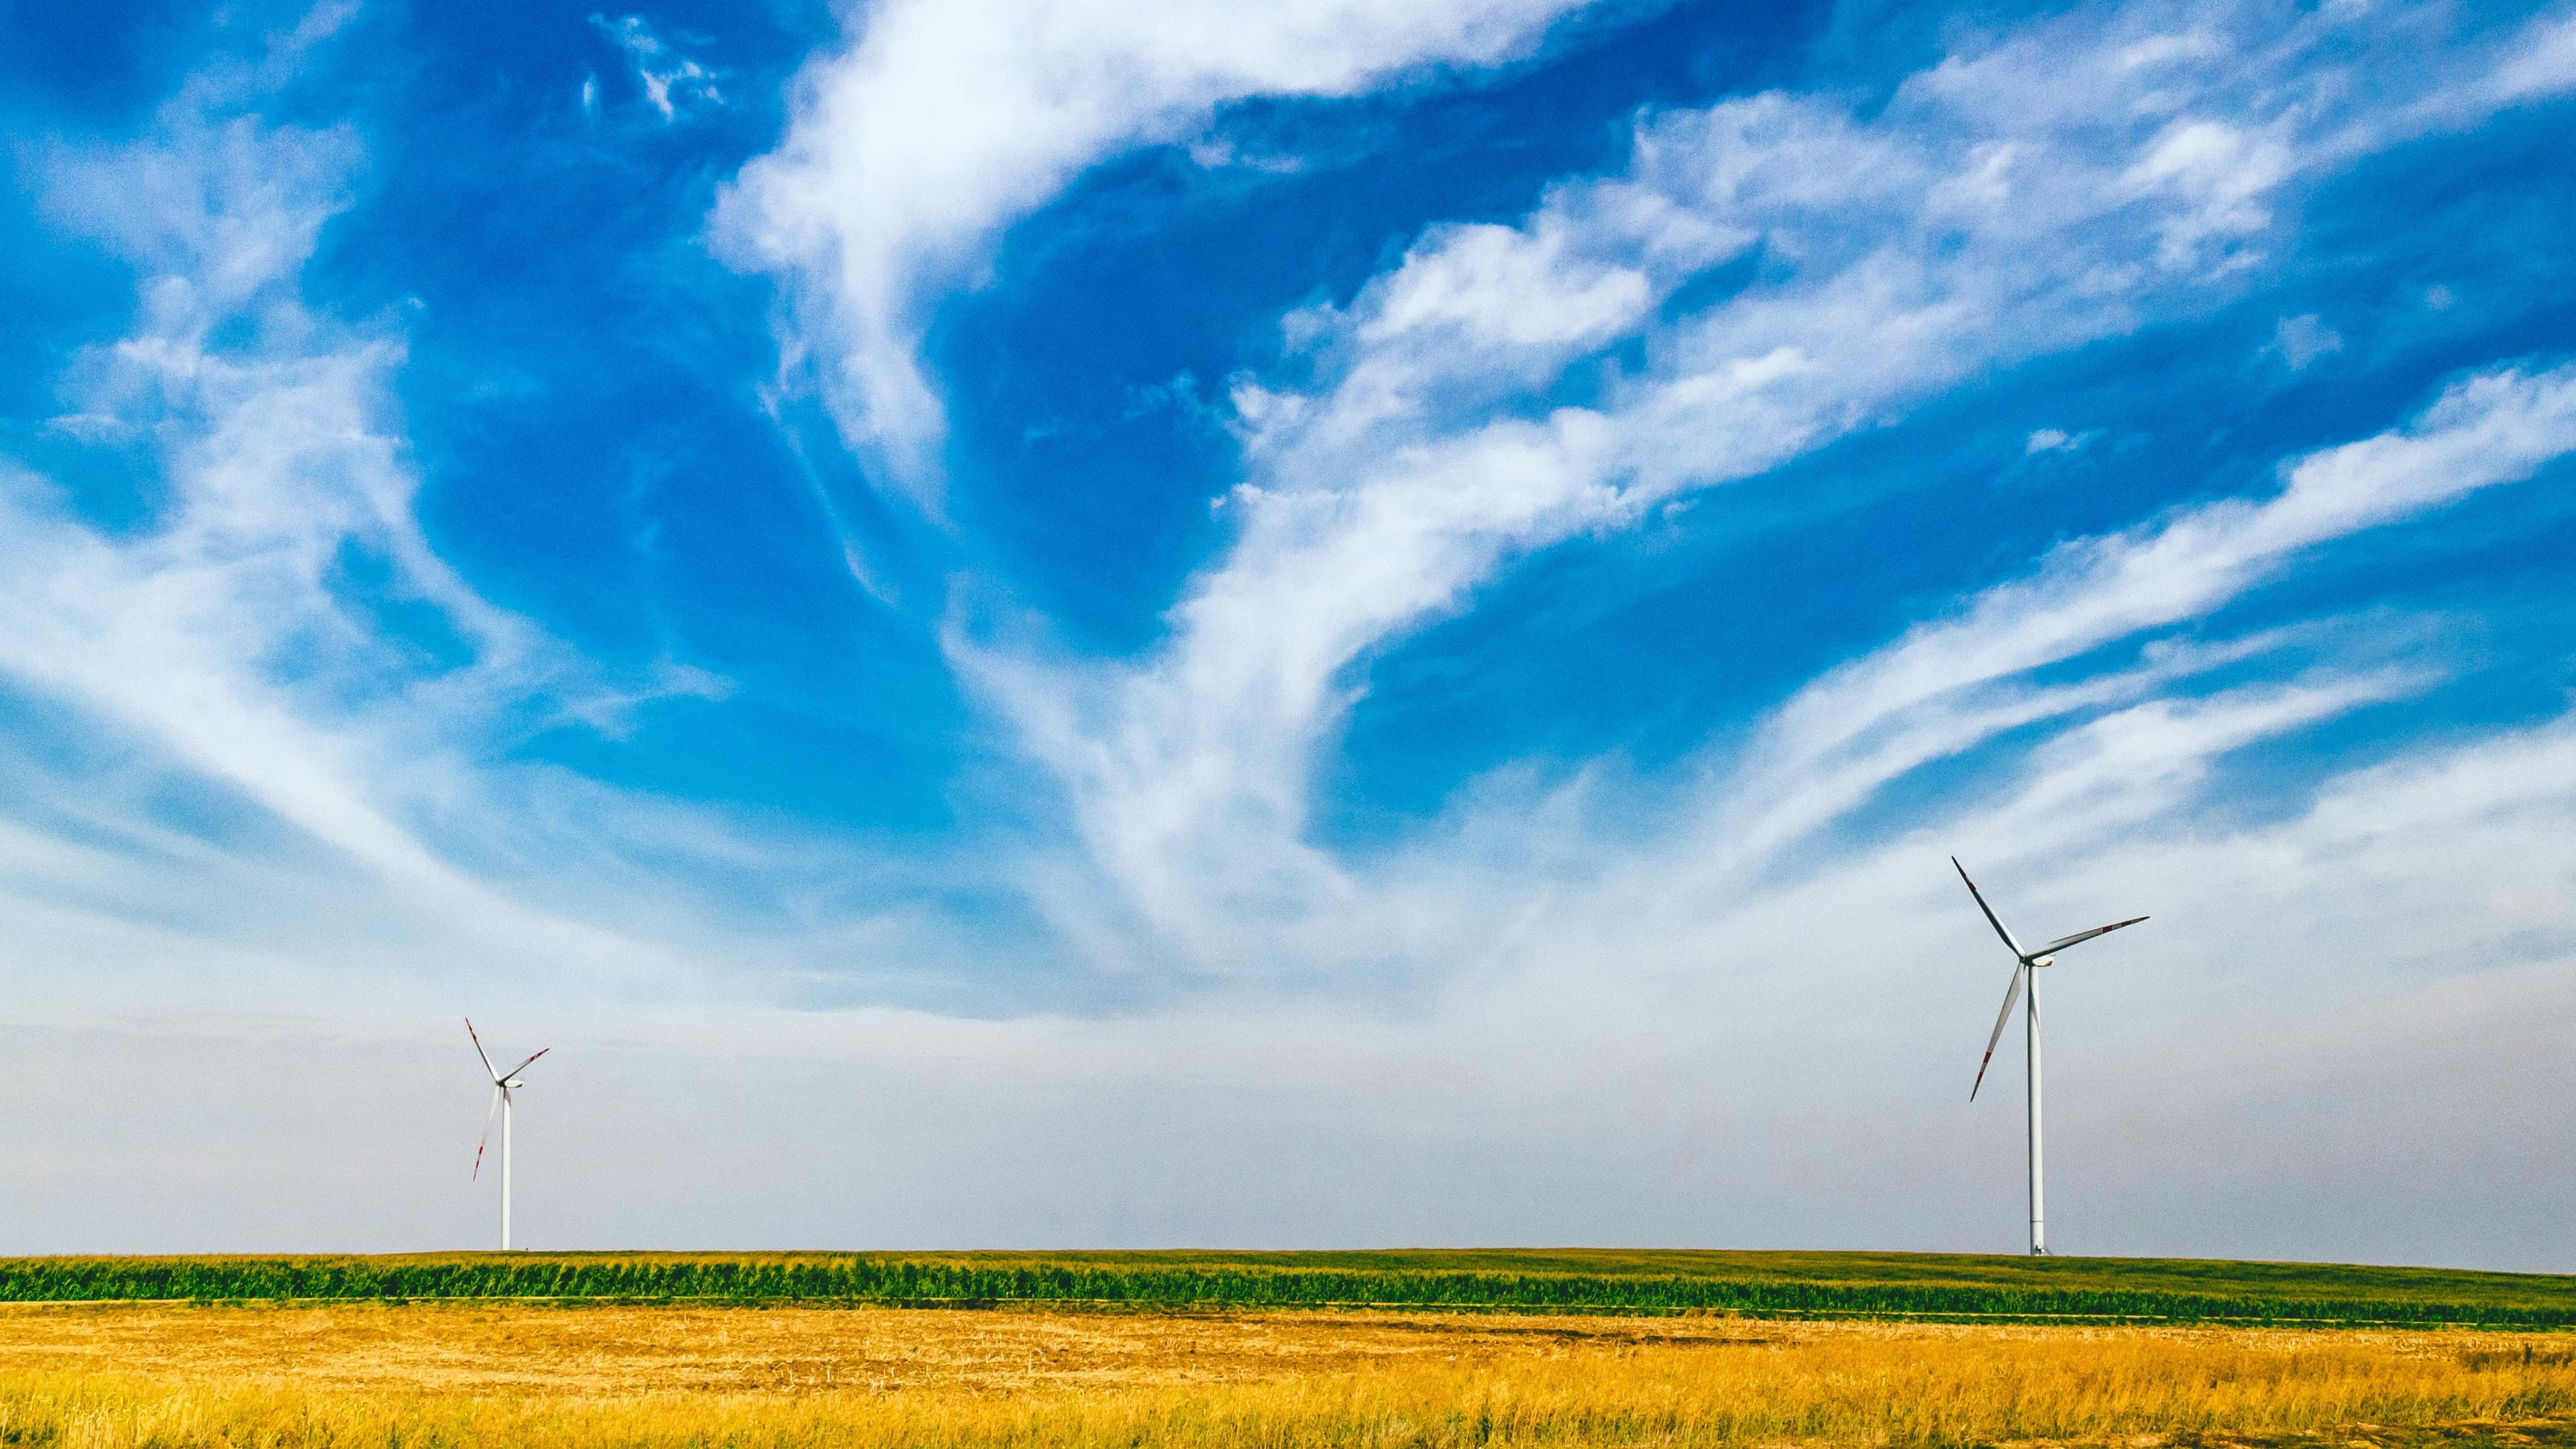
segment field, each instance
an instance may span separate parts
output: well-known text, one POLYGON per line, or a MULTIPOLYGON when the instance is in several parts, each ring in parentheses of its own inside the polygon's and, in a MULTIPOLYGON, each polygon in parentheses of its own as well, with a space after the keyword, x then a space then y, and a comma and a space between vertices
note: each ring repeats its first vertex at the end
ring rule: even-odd
POLYGON ((1631 1445, 2292 1447, 2576 1444, 2576 1291, 2565 1277, 2298 1265, 1886 1255, 1522 1252, 1517 1253, 930 1255, 459 1255, 351 1258, 26 1259, 0 1262, 0 1442, 84 1449, 652 1449, 943 1446, 1030 1449, 1631 1445))
POLYGON ((2576 1336, 2528 1333, 1787 1322, 1713 1318, 1295 1311, 1202 1313, 372 1303, 307 1306, 138 1304, 0 1307, 0 1443, 75 1446, 526 1449, 861 1446, 1173 1447, 1513 1445, 2408 1445, 2576 1443, 2576 1336))
POLYGON ((48 1258, 0 1260, 0 1302, 542 1299, 558 1301, 921 1306, 1061 1305, 1144 1308, 1425 1308, 1574 1313, 1724 1313, 1784 1317, 2321 1325, 2407 1325, 2576 1330, 2576 1277, 2421 1269, 2171 1260, 1990 1257, 1944 1255, 1565 1250, 1326 1253, 788 1254, 469 1254, 309 1257, 48 1258))

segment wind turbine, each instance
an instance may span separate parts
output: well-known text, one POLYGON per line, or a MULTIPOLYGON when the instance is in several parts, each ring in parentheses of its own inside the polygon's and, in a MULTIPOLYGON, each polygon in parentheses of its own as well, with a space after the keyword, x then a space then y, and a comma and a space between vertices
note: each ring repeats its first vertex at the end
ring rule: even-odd
POLYGON ((502 1187, 501 1250, 510 1251, 511 1244, 511 1093, 524 1084, 517 1074, 552 1049, 544 1047, 505 1073, 495 1070, 468 1018, 466 1024, 472 1041, 486 1071, 491 1077, 495 1090, 482 1137, 478 1144, 472 1176, 479 1181, 479 1165, 490 1136, 493 1115, 497 1112, 501 1125, 501 1175, 502 1187))
POLYGON ((2054 952, 2145 920, 2145 916, 2123 920, 2060 938, 2034 950, 2025 950, 1994 913, 1954 855, 1951 861, 1987 919, 2017 960, 2007 995, 1971 1090, 1972 1103, 2016 1002, 2027 992, 2026 1016, 2030 1254, 2045 1255, 2043 1172, 2041 1041, 2035 970, 2052 965, 2054 952))

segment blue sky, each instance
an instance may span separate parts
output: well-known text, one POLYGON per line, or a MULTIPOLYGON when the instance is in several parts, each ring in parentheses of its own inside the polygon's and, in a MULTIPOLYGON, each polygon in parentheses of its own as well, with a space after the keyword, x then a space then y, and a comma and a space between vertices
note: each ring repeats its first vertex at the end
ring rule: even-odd
POLYGON ((529 1240, 561 1246, 1596 1242, 2009 1249, 2019 1240, 2018 1111, 1961 1099, 2007 969, 1947 870, 1957 852, 2030 931, 2154 913, 2050 977, 2061 1248, 2576 1267, 2563 1238, 2575 977, 2576 276, 2565 263, 2576 16, 2563 5, 1702 6, 1631 0, 942 1, 593 9, 368 3, 15 9, 0 21, 0 316, 0 889, 22 1185, 0 1225, 26 1249, 413 1247, 479 1240, 490 1192, 457 1172, 479 1103, 456 1017, 559 1047, 526 1117, 529 1240), (320 1093, 227 1064, 305 1058, 320 1093))

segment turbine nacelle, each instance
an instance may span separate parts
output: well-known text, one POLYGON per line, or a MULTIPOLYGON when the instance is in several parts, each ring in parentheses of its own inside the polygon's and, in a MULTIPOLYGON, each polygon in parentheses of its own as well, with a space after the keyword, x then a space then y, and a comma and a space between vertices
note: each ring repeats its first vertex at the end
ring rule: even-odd
POLYGON ((2048 967, 2055 964, 2053 956, 2044 955, 2032 959, 2027 963, 2034 968, 2048 967))

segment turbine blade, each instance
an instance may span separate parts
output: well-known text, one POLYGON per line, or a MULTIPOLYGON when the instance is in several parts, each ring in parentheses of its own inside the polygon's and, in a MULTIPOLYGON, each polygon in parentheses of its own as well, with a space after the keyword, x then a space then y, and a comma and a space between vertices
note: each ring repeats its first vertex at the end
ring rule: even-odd
POLYGON ((473 1042, 478 1055, 486 1069, 488 1074, 492 1075, 496 1085, 500 1079, 498 1073, 494 1071, 488 1055, 480 1045, 479 1036, 474 1031, 469 1017, 465 1020, 469 1031, 469 1037, 473 1042))
POLYGON ((523 1070, 535 1060, 548 1053, 552 1048, 543 1048, 512 1068, 510 1072, 504 1076, 505 1080, 515 1078, 519 1072, 523 1070))
POLYGON ((2018 959, 2027 960, 2029 954, 2022 951, 2017 942, 1986 902, 1955 856, 1952 856, 1953 864, 1982 911, 1999 936, 2018 959))
POLYGON ((1974 1101, 2001 1035, 2022 992, 2025 976, 2031 968, 2025 963, 2017 963, 2003 1006, 1979 1067, 1975 1081, 1972 1085, 1971 1101, 1974 1101))
POLYGON ((488 1142, 492 1123, 499 1109, 503 1093, 496 1083, 495 1094, 487 1110, 487 1117, 481 1137, 478 1141, 473 1171, 469 1180, 479 1180, 479 1165, 488 1142))
POLYGON ((2117 922, 2062 938, 2039 949, 2036 955, 2046 955, 2075 944, 2145 921, 2150 917, 2143 916, 2117 922))

